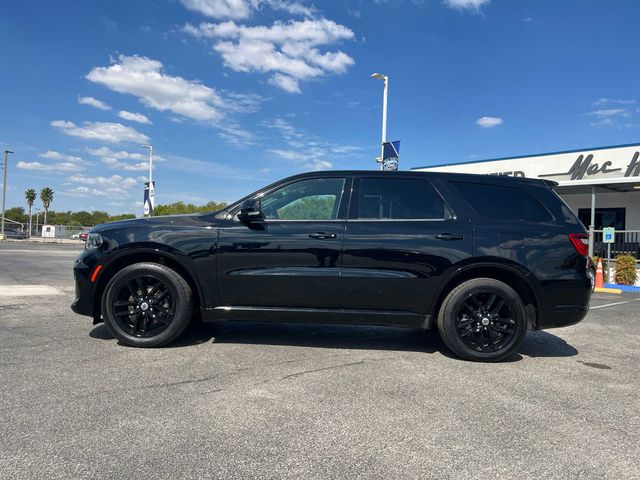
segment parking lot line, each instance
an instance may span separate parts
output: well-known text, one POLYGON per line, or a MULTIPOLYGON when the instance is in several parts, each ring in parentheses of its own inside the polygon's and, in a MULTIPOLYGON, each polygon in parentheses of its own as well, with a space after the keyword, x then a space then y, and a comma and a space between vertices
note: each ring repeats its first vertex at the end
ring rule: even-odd
POLYGON ((64 295, 64 292, 47 285, 0 285, 0 297, 11 297, 34 296, 59 295, 64 295))
POLYGON ((626 301, 616 302, 615 302, 607 304, 595 306, 590 307, 590 310, 604 308, 619 305, 625 304, 633 302, 638 301, 640 300, 640 298, 636 298, 634 299, 626 301))

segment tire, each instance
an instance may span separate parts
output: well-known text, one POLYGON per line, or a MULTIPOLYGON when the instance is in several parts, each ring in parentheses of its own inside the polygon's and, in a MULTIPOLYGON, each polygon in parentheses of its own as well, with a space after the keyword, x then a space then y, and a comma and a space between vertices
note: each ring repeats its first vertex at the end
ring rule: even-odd
POLYGON ((193 310, 192 291, 185 279, 175 271, 163 265, 152 263, 138 263, 127 266, 115 274, 108 283, 103 293, 101 306, 105 323, 111 332, 122 344, 138 347, 156 347, 164 345, 172 341, 182 334, 191 321, 193 310))
POLYGON ((462 283, 449 292, 442 304, 437 317, 438 329, 444 342, 455 354, 464 359, 472 361, 495 362, 507 359, 515 353, 521 345, 527 332, 527 323, 523 302, 517 292, 503 282, 489 278, 476 278, 462 283))

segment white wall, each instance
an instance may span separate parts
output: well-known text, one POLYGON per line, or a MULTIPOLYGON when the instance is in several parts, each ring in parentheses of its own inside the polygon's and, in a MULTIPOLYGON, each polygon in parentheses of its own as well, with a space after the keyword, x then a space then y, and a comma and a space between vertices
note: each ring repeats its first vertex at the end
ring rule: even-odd
MULTIPOLYGON (((622 193, 618 192, 604 193, 596 192, 596 208, 626 208, 626 230, 640 230, 640 191, 637 192, 626 192, 622 193)), ((591 208, 591 194, 570 194, 560 193, 560 195, 577 216, 578 208, 591 208)))

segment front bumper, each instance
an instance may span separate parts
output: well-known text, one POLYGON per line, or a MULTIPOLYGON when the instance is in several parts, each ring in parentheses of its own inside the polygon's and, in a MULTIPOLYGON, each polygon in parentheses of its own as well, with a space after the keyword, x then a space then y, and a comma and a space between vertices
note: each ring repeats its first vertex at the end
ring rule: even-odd
POLYGON ((78 314, 94 317, 94 284, 91 280, 91 274, 99 262, 95 251, 85 250, 78 257, 74 263, 75 298, 71 306, 72 311, 78 314))

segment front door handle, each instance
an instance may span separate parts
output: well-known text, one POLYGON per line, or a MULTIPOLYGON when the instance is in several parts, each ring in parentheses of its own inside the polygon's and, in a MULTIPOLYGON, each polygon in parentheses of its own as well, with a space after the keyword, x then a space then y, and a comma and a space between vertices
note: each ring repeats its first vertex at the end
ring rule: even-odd
POLYGON ((435 236, 436 239, 448 241, 449 240, 462 240, 464 235, 460 234, 442 233, 435 236))
POLYGON ((337 237, 337 233, 316 232, 315 232, 310 234, 309 235, 310 238, 319 239, 333 239, 337 237))

